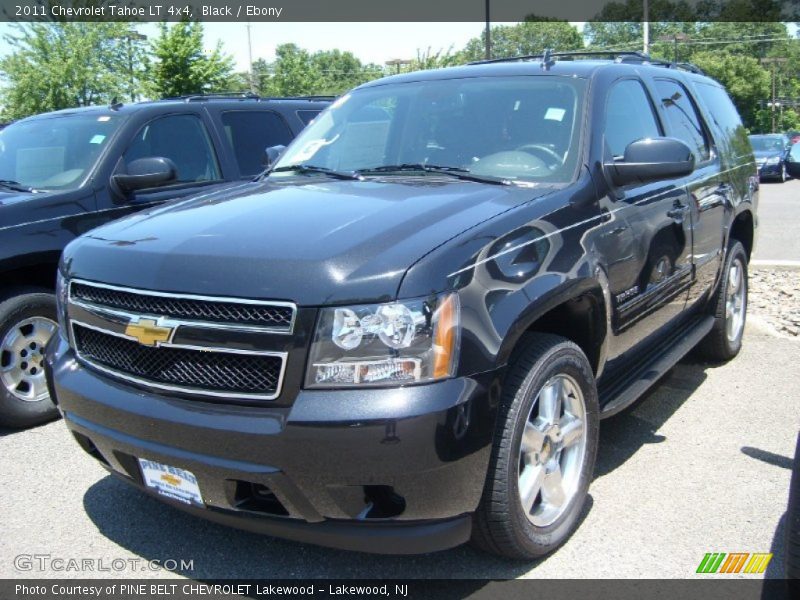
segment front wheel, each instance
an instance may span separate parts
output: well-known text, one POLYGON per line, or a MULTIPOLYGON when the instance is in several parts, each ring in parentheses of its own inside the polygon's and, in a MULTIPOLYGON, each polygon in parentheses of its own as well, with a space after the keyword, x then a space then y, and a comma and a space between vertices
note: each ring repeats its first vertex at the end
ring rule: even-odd
POLYGON ((578 346, 562 337, 546 334, 538 334, 510 369, 504 392, 484 494, 474 518, 473 542, 484 550, 510 558, 531 559, 545 555, 559 547, 575 530, 586 499, 597 453, 599 412, 597 393, 593 373, 586 357, 578 346))
POLYGON ((27 427, 50 420, 58 416, 57 410, 49 397, 44 374, 44 349, 50 338, 58 329, 54 296, 45 290, 25 290, 26 293, 20 293, 0 303, 0 424, 17 428, 27 427))

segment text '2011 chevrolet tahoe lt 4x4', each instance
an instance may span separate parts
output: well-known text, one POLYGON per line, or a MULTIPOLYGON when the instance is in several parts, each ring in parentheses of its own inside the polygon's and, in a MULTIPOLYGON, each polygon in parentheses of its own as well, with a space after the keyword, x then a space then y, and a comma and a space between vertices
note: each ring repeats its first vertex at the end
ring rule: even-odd
POLYGON ((471 539, 487 550, 517 559, 541 556, 563 543, 577 525, 587 495, 597 451, 599 419, 627 407, 697 343, 712 360, 732 359, 741 347, 747 300, 747 267, 754 240, 757 176, 753 155, 736 111, 721 85, 700 74, 632 54, 606 60, 546 53, 540 58, 505 60, 390 77, 363 85, 335 101, 291 144, 263 178, 235 191, 184 201, 110 224, 69 244, 62 257, 58 293, 61 333, 47 346, 48 382, 71 432, 82 448, 119 477, 169 503, 217 522, 302 541, 373 552, 412 553, 449 548, 471 539))

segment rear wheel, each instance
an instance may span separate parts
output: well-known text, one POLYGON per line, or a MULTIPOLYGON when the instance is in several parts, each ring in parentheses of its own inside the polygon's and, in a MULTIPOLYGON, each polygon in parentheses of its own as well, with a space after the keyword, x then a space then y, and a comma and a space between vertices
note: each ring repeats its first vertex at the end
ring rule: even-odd
POLYGON ((59 413, 49 397, 44 374, 44 349, 50 338, 57 330, 57 321, 54 295, 44 290, 27 290, 0 303, 0 424, 19 428, 31 426, 55 418, 59 413))
POLYGON ((747 255, 741 243, 733 239, 729 246, 723 272, 723 276, 713 302, 712 308, 715 321, 713 328, 700 344, 698 350, 707 360, 722 361, 730 360, 738 354, 741 348, 746 318, 748 295, 747 255))
POLYGON ((473 541, 480 547, 495 554, 518 559, 532 559, 553 551, 565 541, 575 529, 587 496, 597 451, 599 413, 597 395, 592 369, 580 348, 564 338, 547 334, 538 334, 515 363, 508 376, 483 497, 474 518, 473 541))

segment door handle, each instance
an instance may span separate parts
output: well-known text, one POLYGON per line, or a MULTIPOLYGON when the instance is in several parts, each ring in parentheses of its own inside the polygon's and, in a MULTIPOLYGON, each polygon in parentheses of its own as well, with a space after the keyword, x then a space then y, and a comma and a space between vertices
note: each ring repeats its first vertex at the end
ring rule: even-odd
POLYGON ((667 216, 678 222, 682 221, 689 207, 679 201, 676 201, 672 209, 667 211, 667 216))

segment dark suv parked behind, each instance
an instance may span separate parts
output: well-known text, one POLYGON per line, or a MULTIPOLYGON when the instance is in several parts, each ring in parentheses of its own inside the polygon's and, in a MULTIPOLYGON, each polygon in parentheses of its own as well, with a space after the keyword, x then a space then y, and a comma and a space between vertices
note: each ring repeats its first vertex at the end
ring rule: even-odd
POLYGON ((400 75, 366 84, 339 99, 294 141, 264 178, 236 190, 182 202, 110 224, 70 244, 63 254, 58 295, 63 331, 47 346, 48 379, 68 427, 82 448, 120 478, 185 510, 222 523, 324 545, 388 553, 422 552, 450 547, 469 540, 504 556, 530 558, 556 549, 576 527, 585 502, 597 451, 599 419, 627 407, 696 344, 713 360, 731 359, 741 348, 747 301, 747 263, 755 242, 757 173, 747 136, 725 89, 708 77, 632 53, 602 61, 550 54, 400 75))
POLYGON ((73 238, 107 221, 165 201, 212 191, 253 177, 262 171, 265 147, 287 143, 330 102, 327 98, 268 99, 249 96, 195 96, 164 101, 74 109, 39 115, 12 124, 0 132, 0 424, 19 427, 35 424, 58 414, 47 395, 42 366, 43 348, 56 326, 53 291, 58 260, 63 247, 73 238))

